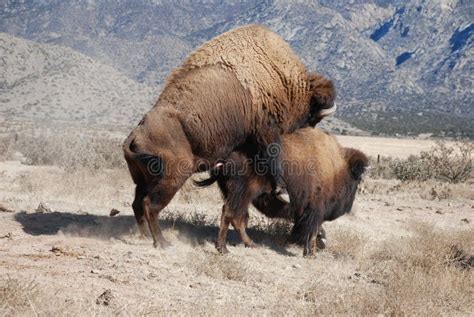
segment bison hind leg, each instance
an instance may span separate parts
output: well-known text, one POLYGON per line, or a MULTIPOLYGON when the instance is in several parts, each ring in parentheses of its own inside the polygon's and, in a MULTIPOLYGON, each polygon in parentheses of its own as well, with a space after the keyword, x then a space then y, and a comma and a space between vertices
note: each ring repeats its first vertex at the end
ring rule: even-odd
POLYGON ((245 212, 242 212, 237 215, 237 217, 233 217, 232 224, 237 231, 238 231, 241 238, 244 243, 245 246, 251 248, 256 248, 257 244, 249 237, 246 231, 246 229, 248 222, 249 215, 247 209, 245 212))
POLYGON ((216 241, 216 245, 215 245, 218 252, 222 254, 226 254, 230 252, 228 251, 227 246, 227 234, 229 226, 232 220, 232 213, 228 211, 228 209, 227 205, 224 205, 222 209, 221 219, 219 231, 218 238, 216 241))

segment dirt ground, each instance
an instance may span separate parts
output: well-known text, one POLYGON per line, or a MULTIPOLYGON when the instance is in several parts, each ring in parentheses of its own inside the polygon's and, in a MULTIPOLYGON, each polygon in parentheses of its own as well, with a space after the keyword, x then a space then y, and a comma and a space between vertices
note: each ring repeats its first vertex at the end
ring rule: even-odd
MULTIPOLYGON (((474 250, 474 190, 472 184, 446 185, 428 182, 421 184, 402 184, 394 180, 365 180, 357 197, 353 213, 325 225, 328 236, 327 248, 318 252, 315 258, 304 258, 300 248, 286 244, 284 237, 289 225, 282 222, 271 222, 252 210, 249 234, 261 246, 255 249, 244 248, 234 231, 230 236, 230 254, 222 256, 216 252, 213 242, 217 234, 221 200, 217 188, 195 189, 188 183, 161 215, 161 223, 165 236, 174 244, 166 249, 154 249, 150 240, 139 239, 130 203, 133 197, 133 187, 126 170, 65 172, 55 167, 21 165, 18 161, 0 162, 0 244, 0 315, 166 315, 172 313, 209 315, 276 314, 280 315, 347 314, 355 315, 392 314, 442 314, 469 315, 474 313, 474 275, 470 265, 464 262, 474 250), (108 214, 113 207, 121 212, 113 218, 108 214), (433 192, 446 190, 450 194, 443 198, 433 192)), ((388 144, 390 155, 405 156, 409 149, 420 150, 418 146, 398 144, 396 139, 388 144)), ((343 144, 368 150, 367 137, 362 141, 346 138, 343 144)))

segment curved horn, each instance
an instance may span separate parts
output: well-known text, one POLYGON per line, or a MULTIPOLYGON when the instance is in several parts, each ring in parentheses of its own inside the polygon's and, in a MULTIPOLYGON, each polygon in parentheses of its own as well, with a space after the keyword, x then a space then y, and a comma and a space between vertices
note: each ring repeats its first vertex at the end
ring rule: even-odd
POLYGON ((332 107, 326 109, 322 109, 319 113, 318 116, 320 117, 324 117, 328 116, 332 114, 336 111, 337 107, 336 103, 334 103, 332 107))

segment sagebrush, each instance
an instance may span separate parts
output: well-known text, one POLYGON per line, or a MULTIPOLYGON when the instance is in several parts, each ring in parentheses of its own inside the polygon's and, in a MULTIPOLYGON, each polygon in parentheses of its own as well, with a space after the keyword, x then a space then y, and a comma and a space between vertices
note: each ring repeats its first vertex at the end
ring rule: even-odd
POLYGON ((369 173, 369 177, 387 179, 394 178, 403 181, 425 181, 431 179, 435 179, 452 183, 457 183, 464 182, 472 178, 473 166, 474 144, 469 141, 458 141, 450 143, 439 141, 431 150, 421 152, 420 155, 411 155, 406 159, 394 159, 383 157, 376 160, 372 159, 371 164, 372 168, 369 173))

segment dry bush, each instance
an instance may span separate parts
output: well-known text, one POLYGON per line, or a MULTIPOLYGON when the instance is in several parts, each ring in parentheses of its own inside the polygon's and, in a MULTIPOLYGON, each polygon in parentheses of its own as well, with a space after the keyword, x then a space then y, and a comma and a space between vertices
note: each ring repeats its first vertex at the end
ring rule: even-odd
POLYGON ((2 135, 4 136, 0 136, 0 161, 2 161, 7 160, 12 158, 14 153, 15 135, 2 135))
POLYGON ((442 200, 467 199, 474 200, 474 193, 471 182, 460 183, 456 184, 443 182, 437 180, 431 179, 424 181, 418 181, 402 182, 396 179, 388 180, 366 178, 359 186, 358 192, 361 194, 370 195, 394 195, 401 196, 405 198, 411 197, 415 199, 421 198, 425 200, 442 200))
POLYGON ((415 181, 413 180, 424 181, 430 179, 434 177, 434 171, 422 160, 417 156, 411 155, 405 160, 395 160, 389 165, 396 179, 403 181, 415 181))
POLYGON ((469 141, 457 141, 450 146, 445 142, 438 142, 436 146, 430 151, 421 153, 421 160, 428 166, 434 170, 436 177, 449 182, 454 183, 464 182, 465 181, 472 176, 473 164, 472 157, 474 153, 474 144, 469 141))
POLYGON ((0 315, 4 316, 15 315, 20 315, 27 312, 31 313, 36 311, 32 302, 37 298, 38 294, 37 285, 33 282, 25 282, 7 277, 7 278, 0 278, 0 315))
POLYGON ((25 136, 20 136, 15 146, 25 157, 28 163, 34 165, 53 165, 58 166, 68 171, 76 171, 83 168, 96 170, 98 169, 124 167, 125 165, 121 148, 122 140, 97 137, 89 137, 74 135, 60 134, 62 135, 44 135, 39 137, 25 136))
POLYGON ((395 160, 390 164, 394 177, 403 181, 425 181, 429 179, 437 179, 453 183, 465 182, 472 177, 473 166, 472 158, 474 151, 474 145, 468 141, 461 141, 455 142, 450 145, 448 143, 439 141, 430 151, 423 152, 418 156, 411 156, 405 160, 395 160))
POLYGON ((389 179, 394 178, 394 176, 393 171, 391 165, 393 163, 393 159, 390 157, 379 156, 378 158, 370 157, 370 165, 369 163, 370 168, 367 173, 367 177, 374 179, 389 179))
POLYGON ((117 203, 123 203, 125 199, 132 202, 133 196, 132 182, 129 173, 124 169, 117 169, 102 171, 98 174, 96 171, 84 169, 72 172, 67 172, 55 167, 42 167, 33 169, 30 173, 18 175, 13 181, 15 197, 28 202, 36 206, 39 202, 47 202, 56 201, 60 196, 62 201, 66 201, 75 205, 86 205, 95 204, 95 206, 105 206, 118 208, 117 203), (91 184, 99 184, 99 186, 91 186, 91 184))

